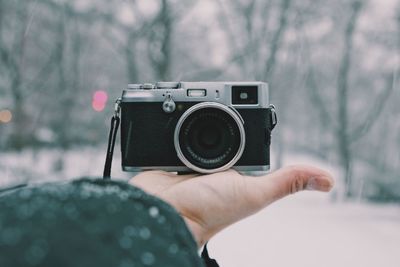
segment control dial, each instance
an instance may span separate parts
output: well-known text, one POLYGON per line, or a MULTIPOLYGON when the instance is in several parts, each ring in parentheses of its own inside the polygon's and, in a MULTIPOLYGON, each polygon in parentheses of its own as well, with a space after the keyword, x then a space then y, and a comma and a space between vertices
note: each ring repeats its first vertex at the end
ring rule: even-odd
POLYGON ((141 89, 142 88, 142 84, 128 84, 128 89, 141 89))
POLYGON ((148 90, 150 89, 154 89, 154 85, 150 83, 147 83, 143 84, 142 88, 148 90))

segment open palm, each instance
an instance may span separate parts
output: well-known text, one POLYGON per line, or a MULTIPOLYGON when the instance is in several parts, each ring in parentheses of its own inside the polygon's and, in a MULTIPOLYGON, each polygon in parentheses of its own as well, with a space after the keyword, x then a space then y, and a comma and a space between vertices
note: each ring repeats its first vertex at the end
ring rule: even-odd
POLYGON ((135 176, 130 183, 141 188, 145 191, 162 199, 174 207, 183 217, 200 247, 214 235, 229 225, 257 212, 271 203, 285 196, 305 189, 329 192, 333 185, 333 180, 329 173, 315 167, 300 165, 284 168, 261 177, 252 177, 243 175, 233 170, 207 175, 192 174, 186 175, 181 175, 160 171, 148 171, 135 176))

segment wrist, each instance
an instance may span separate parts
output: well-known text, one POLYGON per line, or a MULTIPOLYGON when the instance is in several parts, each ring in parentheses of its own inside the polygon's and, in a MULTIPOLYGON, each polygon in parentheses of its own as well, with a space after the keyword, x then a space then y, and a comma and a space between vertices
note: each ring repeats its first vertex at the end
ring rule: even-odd
POLYGON ((193 237, 199 249, 200 248, 212 237, 208 235, 204 227, 190 219, 185 217, 183 217, 185 222, 193 237))

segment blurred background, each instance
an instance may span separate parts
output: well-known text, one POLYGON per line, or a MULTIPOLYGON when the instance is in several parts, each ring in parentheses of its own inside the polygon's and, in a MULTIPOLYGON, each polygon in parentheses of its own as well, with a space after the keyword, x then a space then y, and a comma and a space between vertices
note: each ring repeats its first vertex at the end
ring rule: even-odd
MULTIPOLYGON (((244 257, 252 257, 254 266, 355 266, 377 266, 384 261, 386 266, 400 266, 400 228, 400 0, 340 0, 336 1, 304 0, 205 0, 201 1, 153 0, 140 1, 130 0, 0 0, 0 188, 27 182, 67 179, 87 175, 102 175, 110 118, 113 113, 114 101, 128 83, 137 83, 176 80, 195 81, 260 80, 269 82, 271 102, 277 107, 279 124, 273 132, 272 169, 294 163, 305 162, 330 170, 336 178, 336 189, 327 196, 305 193, 279 203, 250 219, 236 225, 219 235, 211 246, 226 266, 246 266, 244 257), (232 244, 245 238, 253 245, 240 247, 232 244), (324 247, 331 251, 325 255, 324 247)), ((120 171, 119 149, 117 144, 113 174, 124 179, 130 176, 120 171)))

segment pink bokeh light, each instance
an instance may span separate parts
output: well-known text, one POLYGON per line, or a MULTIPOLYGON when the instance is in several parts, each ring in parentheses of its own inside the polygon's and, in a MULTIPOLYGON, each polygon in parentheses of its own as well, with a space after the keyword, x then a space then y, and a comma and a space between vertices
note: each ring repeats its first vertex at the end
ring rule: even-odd
POLYGON ((106 92, 102 90, 99 90, 95 92, 93 96, 93 100, 96 102, 103 103, 105 104, 106 103, 108 99, 108 95, 107 92, 106 92))
POLYGON ((92 101, 92 107, 95 111, 100 112, 104 110, 105 106, 105 104, 104 103, 96 102, 97 101, 92 101))
POLYGON ((108 98, 108 93, 102 90, 98 90, 94 92, 93 97, 92 103, 92 107, 95 111, 99 112, 103 111, 106 105, 108 98))

